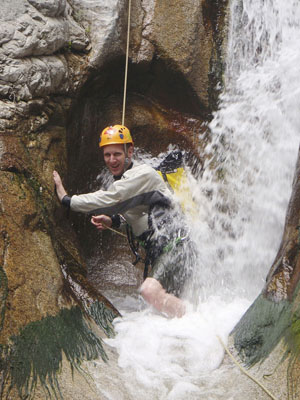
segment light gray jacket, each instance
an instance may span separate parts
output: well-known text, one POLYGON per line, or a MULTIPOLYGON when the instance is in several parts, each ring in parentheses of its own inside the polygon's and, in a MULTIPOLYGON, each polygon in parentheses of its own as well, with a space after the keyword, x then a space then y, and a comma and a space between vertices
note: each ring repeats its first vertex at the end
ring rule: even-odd
POLYGON ((132 228, 134 235, 139 236, 144 232, 149 229, 148 222, 149 209, 156 204, 171 204, 173 201, 171 192, 159 174, 150 166, 145 164, 139 165, 134 164, 133 167, 125 172, 120 180, 115 181, 106 191, 102 190, 87 194, 75 195, 71 196, 71 209, 78 212, 90 213, 94 215, 98 215, 103 214, 107 215, 122 214, 128 223, 132 228))

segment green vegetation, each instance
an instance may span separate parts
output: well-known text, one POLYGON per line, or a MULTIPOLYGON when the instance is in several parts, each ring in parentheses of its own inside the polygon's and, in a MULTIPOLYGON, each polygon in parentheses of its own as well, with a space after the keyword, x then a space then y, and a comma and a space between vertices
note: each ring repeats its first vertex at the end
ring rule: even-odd
POLYGON ((279 341, 283 336, 287 328, 290 324, 290 314, 289 310, 290 304, 286 301, 282 301, 278 303, 271 301, 260 295, 242 318, 234 330, 235 346, 243 359, 249 366, 256 364, 256 363, 265 359, 279 342, 279 341))
POLYGON ((4 270, 3 269, 3 268, 0 264, 0 333, 3 327, 5 314, 6 302, 6 300, 8 292, 7 281, 7 277, 4 270))
POLYGON ((261 295, 256 300, 237 325, 233 331, 234 336, 235 346, 241 357, 249 367, 266 359, 274 349, 277 344, 283 339, 285 344, 286 350, 282 361, 289 356, 289 364, 287 374, 289 393, 289 399, 293 399, 297 398, 296 390, 299 385, 299 375, 297 371, 299 367, 300 343, 300 307, 297 301, 297 293, 299 295, 300 283, 295 290, 293 301, 283 300, 279 302, 272 301, 261 295))
POLYGON ((300 344, 300 307, 292 315, 291 321, 291 326, 286 333, 285 338, 287 345, 287 349, 286 356, 290 354, 290 360, 287 373, 288 378, 289 398, 292 399, 299 399, 300 391, 300 380, 299 372, 299 366, 300 344))
POLYGON ((300 226, 296 226, 298 227, 296 228, 298 232, 297 249, 297 254, 299 254, 300 248, 300 226))
MULTIPOLYGON (((7 249, 9 240, 7 232, 3 231, 1 232, 3 243, 3 251, 2 249, 3 254, 1 256, 1 261, 2 265, 0 265, 0 333, 3 328, 5 316, 6 306, 6 301, 8 293, 8 283, 7 276, 4 269, 4 263, 7 249)), ((1 362, 0 364, 0 372, 1 370, 1 362)))
POLYGON ((111 323, 116 316, 115 312, 109 309, 102 303, 98 301, 96 301, 92 303, 92 304, 89 308, 89 309, 88 313, 96 323, 97 325, 101 327, 108 337, 114 336, 114 330, 111 323))
POLYGON ((89 325, 83 317, 82 311, 77 306, 70 309, 64 309, 55 317, 50 316, 38 321, 32 322, 22 329, 19 335, 11 337, 11 343, 9 353, 5 360, 1 363, 5 370, 7 375, 6 379, 10 382, 10 390, 15 387, 18 391, 20 398, 25 399, 29 399, 33 398, 36 386, 39 382, 45 390, 48 398, 62 398, 57 378, 62 362, 63 352, 71 365, 72 373, 75 368, 83 373, 83 371, 80 367, 82 360, 93 360, 101 357, 103 361, 107 361, 107 356, 103 348, 101 340, 92 331, 89 325))

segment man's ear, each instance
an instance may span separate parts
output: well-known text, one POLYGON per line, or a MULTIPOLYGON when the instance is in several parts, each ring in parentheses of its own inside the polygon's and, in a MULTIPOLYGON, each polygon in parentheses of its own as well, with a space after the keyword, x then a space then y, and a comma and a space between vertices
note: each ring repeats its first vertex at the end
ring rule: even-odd
POLYGON ((128 149, 127 155, 128 153, 128 158, 131 158, 133 155, 134 150, 134 146, 131 144, 128 149))

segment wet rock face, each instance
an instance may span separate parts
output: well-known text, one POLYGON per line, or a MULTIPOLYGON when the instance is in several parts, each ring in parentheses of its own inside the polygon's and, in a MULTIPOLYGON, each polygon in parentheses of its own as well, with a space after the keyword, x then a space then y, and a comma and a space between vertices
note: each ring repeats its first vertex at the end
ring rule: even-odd
POLYGON ((42 2, 38 0, 28 0, 29 3, 33 6, 40 12, 46 16, 49 17, 58 17, 64 14, 66 6, 66 0, 46 0, 42 2))
POLYGON ((299 256, 300 246, 300 228, 299 224, 300 206, 300 157, 299 155, 294 179, 292 195, 289 204, 282 241, 276 258, 271 268, 267 278, 267 282, 264 291, 266 297, 276 302, 280 302, 282 300, 287 300, 292 301, 299 288, 297 288, 300 276, 300 260, 299 256))
MULTIPOLYGON (((213 50, 212 41, 213 43, 212 30, 206 30, 203 19, 202 10, 203 2, 187 2, 183 0, 173 0, 167 3, 165 2, 155 2, 155 6, 150 19, 147 25, 143 31, 143 38, 153 44, 155 49, 159 48, 160 59, 176 71, 180 72, 190 84, 204 106, 209 107, 208 94, 208 85, 211 56, 213 50), (170 12, 170 10, 176 10, 176 12, 170 12)), ((141 57, 138 52, 138 58, 141 57)))
POLYGON ((61 294, 59 289, 62 285, 62 278, 50 238, 46 233, 36 227, 42 222, 36 208, 32 195, 20 177, 12 173, 1 173, 1 183, 2 203, 1 218, 2 222, 1 231, 2 268, 3 278, 1 287, 4 292, 6 288, 5 302, 3 302, 3 311, 6 315, 5 323, 1 332, 1 341, 13 334, 17 334, 20 328, 33 320, 56 314, 59 309, 59 303, 61 294), (22 209, 23 213, 18 212, 22 209))
POLYGON ((33 0, 29 2, 25 0, 19 0, 17 5, 14 9, 8 0, 4 0, 4 8, 0 32, 0 64, 1 68, 0 89, 0 96, 13 101, 28 100, 37 97, 43 97, 53 93, 67 94, 69 87, 69 75, 68 68, 65 58, 57 53, 64 49, 84 50, 88 45, 89 41, 83 28, 77 24, 70 14, 71 10, 66 1, 55 0, 42 2, 33 0), (4 10, 10 11, 5 16, 4 10))

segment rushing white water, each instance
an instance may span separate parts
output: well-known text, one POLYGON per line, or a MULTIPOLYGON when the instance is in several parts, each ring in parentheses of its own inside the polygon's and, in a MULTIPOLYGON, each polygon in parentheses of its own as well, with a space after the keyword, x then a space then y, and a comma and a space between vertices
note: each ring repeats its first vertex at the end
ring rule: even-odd
POLYGON ((300 119, 300 0, 232 0, 230 18, 227 67, 225 78, 225 89, 221 97, 219 109, 210 125, 212 140, 205 150, 208 156, 203 176, 191 185, 198 209, 198 219, 193 221, 193 235, 199 246, 199 262, 196 266, 201 284, 199 288, 200 304, 196 310, 192 309, 181 319, 168 319, 149 309, 138 296, 134 297, 111 298, 124 315, 115 322, 116 337, 105 342, 117 352, 119 372, 111 375, 108 384, 95 366, 93 372, 102 399, 208 399, 236 399, 241 397, 228 389, 228 381, 222 379, 222 374, 226 366, 221 365, 224 353, 216 335, 226 341, 231 330, 249 305, 262 289, 266 275, 276 254, 281 239, 299 145, 300 119))

